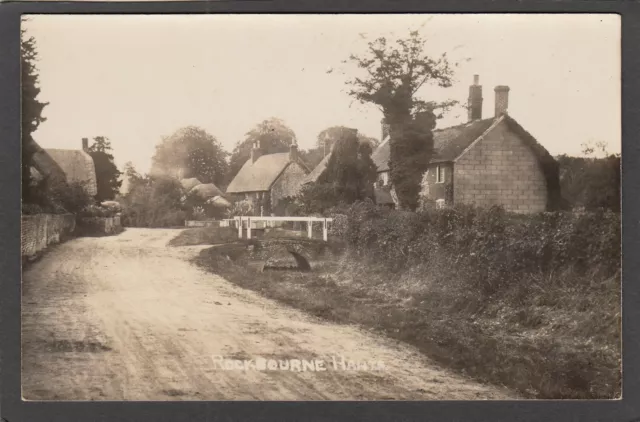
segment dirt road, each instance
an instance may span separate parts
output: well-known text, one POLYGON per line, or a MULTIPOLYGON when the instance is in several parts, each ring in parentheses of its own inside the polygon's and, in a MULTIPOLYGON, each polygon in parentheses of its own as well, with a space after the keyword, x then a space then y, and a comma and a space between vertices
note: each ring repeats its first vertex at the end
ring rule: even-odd
POLYGON ((39 261, 26 270, 23 276, 23 398, 30 400, 353 400, 506 399, 512 397, 509 392, 467 380, 439 368, 411 347, 357 328, 326 323, 237 287, 219 277, 203 271, 187 262, 201 247, 172 248, 165 245, 180 231, 159 229, 129 229, 118 236, 98 238, 78 238, 53 248, 39 261), (282 365, 282 369, 271 370, 256 366, 257 362, 282 365), (307 360, 305 371, 298 371, 296 360, 307 360), (342 367, 340 358, 355 365, 342 367))

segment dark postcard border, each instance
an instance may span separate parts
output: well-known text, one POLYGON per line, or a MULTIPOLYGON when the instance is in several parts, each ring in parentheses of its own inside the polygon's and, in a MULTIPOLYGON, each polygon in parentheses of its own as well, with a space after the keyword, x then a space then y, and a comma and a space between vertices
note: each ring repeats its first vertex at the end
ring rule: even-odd
POLYGON ((269 420, 330 421, 380 420, 397 421, 419 420, 512 421, 640 421, 640 282, 640 263, 638 259, 640 218, 640 150, 637 137, 640 132, 640 110, 637 99, 640 95, 640 56, 636 47, 640 44, 640 2, 622 1, 532 1, 488 0, 378 1, 337 0, 318 2, 296 0, 276 1, 259 1, 98 3, 32 2, 0 3, 0 308, 0 415, 9 422, 28 421, 71 421, 100 420, 123 421, 265 421, 269 420), (360 402, 22 402, 20 391, 20 98, 19 38, 21 14, 143 13, 148 14, 173 13, 304 13, 409 12, 490 13, 617 13, 622 15, 622 65, 623 143, 622 147, 623 241, 623 399, 615 401, 500 401, 360 402))

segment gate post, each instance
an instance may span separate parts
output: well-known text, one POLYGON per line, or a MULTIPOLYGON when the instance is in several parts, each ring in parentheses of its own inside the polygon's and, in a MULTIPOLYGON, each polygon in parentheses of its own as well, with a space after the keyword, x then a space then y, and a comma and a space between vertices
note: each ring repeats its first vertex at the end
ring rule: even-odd
POLYGON ((238 238, 241 239, 242 239, 242 217, 236 217, 235 219, 237 223, 238 227, 238 238))
POLYGON ((308 238, 311 239, 312 237, 312 232, 313 228, 312 227, 313 222, 310 218, 308 221, 308 238))
POLYGON ((251 239, 251 218, 248 218, 247 221, 247 238, 250 239, 251 239))
POLYGON ((328 239, 328 237, 327 222, 326 217, 323 222, 323 240, 326 242, 328 239))

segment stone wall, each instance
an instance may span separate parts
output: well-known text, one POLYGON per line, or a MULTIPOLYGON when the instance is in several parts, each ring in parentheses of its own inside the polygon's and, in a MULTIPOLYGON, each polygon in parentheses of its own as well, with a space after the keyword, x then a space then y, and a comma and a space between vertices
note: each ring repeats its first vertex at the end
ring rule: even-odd
POLYGON ((185 227, 221 227, 221 221, 219 220, 186 220, 185 223, 185 227))
POLYGON ((122 232, 123 228, 122 228, 120 216, 118 215, 113 217, 83 217, 78 220, 78 232, 84 235, 95 236, 116 234, 122 232))
POLYGON ((431 164, 423 176, 420 195, 422 201, 427 202, 434 202, 440 199, 445 200, 445 204, 450 205, 453 200, 452 194, 453 188, 453 169, 451 163, 431 164), (444 179, 441 183, 437 181, 438 168, 442 168, 444 172, 444 179))
POLYGON ((502 205, 506 210, 523 213, 540 212, 545 211, 547 200, 547 188, 543 171, 535 154, 518 136, 509 130, 504 122, 496 127, 456 160, 454 167, 453 184, 454 203, 466 203, 481 206, 502 205))
POLYGON ((23 258, 32 258, 45 249, 48 245, 59 243, 74 233, 76 226, 76 217, 72 214, 37 214, 21 216, 21 254, 23 258))

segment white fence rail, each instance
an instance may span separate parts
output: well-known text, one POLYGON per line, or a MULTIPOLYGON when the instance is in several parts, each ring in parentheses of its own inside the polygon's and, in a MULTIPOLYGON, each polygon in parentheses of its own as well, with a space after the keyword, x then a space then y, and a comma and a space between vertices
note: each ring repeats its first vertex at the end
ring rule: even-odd
POLYGON ((282 225, 277 223, 292 222, 306 222, 308 238, 312 238, 313 234, 313 223, 318 222, 322 223, 323 229, 323 240, 328 241, 328 224, 332 222, 333 218, 309 217, 267 217, 237 216, 232 219, 225 220, 229 226, 231 221, 234 221, 238 229, 238 236, 241 240, 243 237, 243 228, 246 227, 247 239, 251 239, 252 232, 252 228, 256 229, 270 227, 278 227, 282 225))

